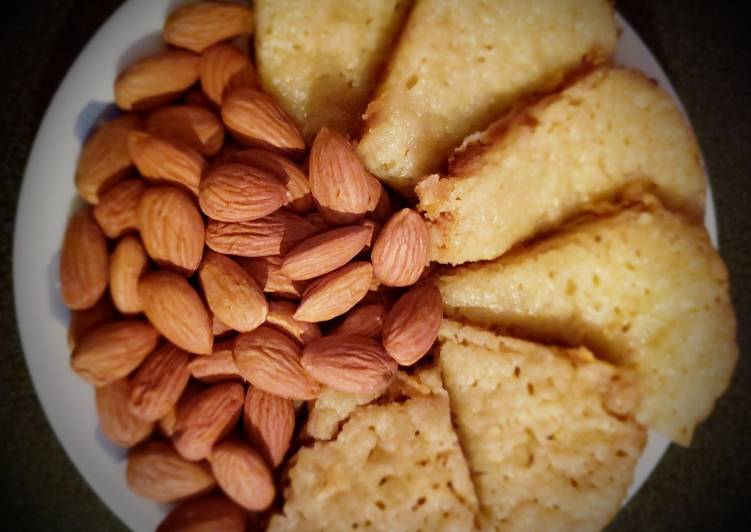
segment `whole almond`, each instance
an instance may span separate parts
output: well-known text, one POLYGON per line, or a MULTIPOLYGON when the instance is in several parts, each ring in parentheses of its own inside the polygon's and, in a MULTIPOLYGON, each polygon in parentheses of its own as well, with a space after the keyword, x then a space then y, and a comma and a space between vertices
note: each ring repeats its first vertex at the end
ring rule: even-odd
POLYGON ((249 332, 261 325, 266 319, 268 312, 268 304, 262 292, 251 276, 242 267, 229 257, 208 250, 199 269, 199 279, 209 307, 214 315, 233 329, 242 332, 249 332))
POLYGON ((286 333, 300 344, 304 345, 313 340, 321 336, 320 328, 314 323, 304 322, 294 319, 294 315, 297 309, 297 305, 288 301, 277 301, 269 301, 269 310, 267 319, 267 323, 286 333))
POLYGON ((297 127, 292 120, 286 113, 269 95, 245 86, 240 86, 227 93, 222 104, 221 111, 223 121, 228 129, 240 143, 244 145, 268 149, 295 156, 301 154, 305 149, 305 143, 297 127))
POLYGON ((324 127, 316 136, 311 149, 309 161, 309 180, 313 197, 321 213, 328 222, 335 225, 350 224, 363 217, 370 207, 373 184, 371 176, 367 173, 353 148, 344 136, 339 133, 324 127))
POLYGON ((186 501, 173 508, 157 527, 156 532, 245 532, 248 520, 248 514, 246 510, 222 495, 212 495, 186 501))
POLYGON ((109 272, 109 259, 106 240, 89 209, 85 209, 74 214, 69 221, 65 234, 60 255, 59 269, 60 287, 63 302, 69 309, 80 310, 92 307, 99 301, 107 287, 109 272))
POLYGON ((199 53, 215 43, 252 33, 253 23, 253 14, 249 7, 238 3, 211 1, 204 1, 183 6, 170 13, 163 28, 163 38, 167 43, 180 48, 184 48, 199 53))
POLYGON ((206 230, 206 246, 219 253, 248 257, 260 257, 284 254, 303 240, 314 234, 315 229, 307 220, 293 213, 281 209, 265 217, 257 220, 245 222, 221 222, 209 219, 206 230))
MULTIPOLYGON (((205 389, 202 385, 195 381, 189 380, 188 384, 185 388, 176 405, 164 416, 158 422, 159 431, 165 438, 171 438, 174 434, 178 416, 193 397, 205 389)), ((208 358, 206 357, 195 357, 195 359, 208 358)))
POLYGON ((228 441, 218 444, 212 451, 210 461, 213 473, 221 489, 235 502, 249 511, 263 511, 273 502, 275 495, 274 483, 270 470, 260 455, 247 444, 237 441, 228 441))
POLYGON ((232 430, 240 416, 244 400, 244 389, 241 383, 226 383, 215 385, 192 398, 178 414, 173 440, 174 447, 183 457, 189 460, 200 460, 208 457, 214 444, 232 430))
POLYGON ((217 106, 221 106, 225 94, 240 86, 255 88, 259 85, 257 75, 247 54, 238 47, 231 44, 222 43, 211 46, 202 53, 199 69, 202 89, 210 101, 217 106))
POLYGON ((320 278, 308 287, 294 316, 297 320, 309 322, 318 322, 325 321, 344 314, 356 305, 368 292, 373 275, 373 269, 370 262, 352 262, 320 278))
POLYGON ((138 292, 145 314, 151 322, 169 341, 191 353, 209 355, 212 351, 213 337, 209 315, 199 295, 182 276, 167 271, 156 271, 143 276, 139 281, 138 292))
POLYGON ((134 131, 129 135, 128 145, 132 159, 140 174, 145 178, 158 184, 171 184, 180 186, 197 195, 199 190, 199 185, 205 166, 205 162, 201 155, 186 145, 182 144, 148 133, 140 131, 134 131))
POLYGON ((384 323, 382 331, 382 339, 384 347, 389 354, 400 364, 409 366, 415 363, 427 353, 437 338, 443 316, 443 306, 440 292, 434 284, 429 282, 424 282, 409 289, 396 303, 390 311, 384 323))
POLYGON ((175 141, 176 143, 185 145, 204 157, 212 157, 218 153, 222 146, 224 139, 224 129, 222 123, 216 115, 204 107, 189 105, 178 105, 165 107, 154 111, 146 119, 146 131, 153 135, 175 141))
POLYGON ((111 300, 109 293, 105 292, 98 302, 93 306, 87 309, 72 312, 68 329, 68 345, 72 350, 82 338, 90 331, 102 324, 113 320, 116 316, 116 310, 111 300))
POLYGON ((141 312, 142 308, 138 294, 138 281, 140 277, 148 268, 148 256, 139 238, 133 235, 127 235, 118 242, 113 252, 110 264, 110 293, 115 306, 121 313, 128 314, 141 312))
POLYGON ((297 343, 284 334, 266 326, 262 326, 252 332, 241 334, 236 338, 233 354, 239 371, 248 382, 260 389, 279 396, 291 399, 306 400, 316 398, 320 390, 318 386, 305 372, 299 362, 300 348, 297 343))
POLYGON ((203 382, 211 384, 232 380, 243 380, 235 362, 233 357, 234 339, 214 344, 213 351, 210 356, 205 356, 195 357, 188 366, 193 377, 203 382))
POLYGON ((292 280, 309 280, 333 271, 345 265, 359 253, 369 241, 373 228, 358 225, 338 228, 318 234, 300 243, 287 254, 281 270, 292 280))
POLYGON ((351 335, 375 338, 380 336, 381 331, 387 312, 385 306, 381 304, 370 304, 357 307, 351 310, 337 327, 331 331, 331 335, 351 335))
POLYGON ((78 160, 75 178, 75 182, 78 192, 85 201, 92 204, 98 204, 101 193, 127 174, 133 163, 128 148, 128 139, 130 132, 139 127, 139 119, 134 115, 126 115, 110 121, 98 128, 83 146, 78 160))
POLYGON ((104 233, 109 238, 117 238, 124 233, 138 230, 138 206, 143 193, 147 187, 146 182, 142 179, 126 179, 119 182, 102 195, 100 200, 93 210, 94 217, 104 233))
POLYGON ((117 106, 125 110, 142 111, 162 106, 178 96, 196 82, 199 76, 198 68, 200 59, 198 55, 185 51, 171 50, 147 57, 138 61, 119 74, 115 82, 114 93, 117 106))
POLYGON ((157 345, 159 335, 155 328, 148 323, 140 321, 118 321, 104 324, 96 328, 83 337, 74 350, 71 359, 71 366, 77 374, 95 386, 105 386, 131 373, 157 345))
POLYGON ((277 296, 296 299, 300 298, 306 286, 305 282, 293 281, 282 272, 281 267, 285 257, 277 255, 273 256, 252 258, 242 258, 238 261, 254 279, 259 286, 264 292, 271 293, 277 296))
POLYGON ((232 328, 220 320, 219 318, 212 314, 211 316, 212 328, 212 332, 215 337, 223 335, 233 330, 232 328))
POLYGON ((317 339, 306 346, 301 357, 301 363, 308 373, 318 382, 338 391, 349 393, 379 393, 389 386, 397 370, 397 364, 385 351, 379 341, 369 338, 354 336, 338 335, 317 339))
POLYGON ((130 392, 130 386, 128 380, 124 378, 115 381, 106 386, 96 388, 96 404, 99 420, 99 426, 103 434, 116 445, 122 447, 131 447, 148 437, 152 433, 154 426, 153 422, 143 420, 133 415, 128 407, 128 399, 130 392))
POLYGON ((142 241, 149 256, 158 263, 184 274, 191 275, 198 267, 202 258, 205 236, 203 220, 196 204, 187 193, 174 187, 154 187, 144 192, 139 205, 139 223, 142 241))
POLYGON ((227 222, 239 222, 260 219, 272 213, 284 205, 287 200, 287 191, 284 185, 272 174, 257 168, 241 164, 233 163, 218 165, 212 168, 201 182, 199 196, 200 209, 211 219, 227 222))
POLYGON ((366 213, 366 217, 372 218, 374 220, 383 223, 391 216, 391 202, 388 193, 378 180, 375 177, 371 176, 370 185, 370 200, 368 212, 366 213))
POLYGON ((141 419, 148 421, 156 421, 166 415, 175 406, 186 386, 190 377, 190 371, 188 367, 191 357, 187 352, 171 344, 167 343, 147 357, 131 379, 131 389, 128 399, 128 404, 131 412, 141 419))
POLYGON ((281 155, 269 150, 251 148, 239 151, 232 155, 233 161, 255 167, 276 175, 281 182, 285 184, 287 192, 287 205, 290 210, 300 214, 304 214, 314 210, 315 206, 307 177, 299 166, 281 155))
POLYGON ((420 215, 412 209, 403 209, 390 218, 381 231, 373 247, 371 257, 375 276, 384 284, 388 286, 408 286, 417 282, 429 262, 429 234, 425 223, 420 215))
POLYGON ((171 502, 209 491, 217 484, 208 464, 189 461, 181 457, 168 443, 159 441, 152 441, 143 444, 131 450, 128 455, 128 462, 126 476, 128 487, 138 495, 159 502, 171 502))
POLYGON ((244 427, 247 438, 261 453, 272 468, 277 467, 283 460, 289 448, 295 425, 295 411, 293 401, 270 394, 254 387, 250 387, 247 392, 244 407, 244 427))

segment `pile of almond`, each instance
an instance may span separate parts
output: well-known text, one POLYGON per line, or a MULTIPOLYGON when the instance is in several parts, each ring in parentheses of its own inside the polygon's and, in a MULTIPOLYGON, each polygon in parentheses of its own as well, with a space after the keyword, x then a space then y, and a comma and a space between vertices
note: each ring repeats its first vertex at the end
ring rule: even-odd
POLYGON ((140 60, 121 73, 114 86, 115 101, 124 114, 98 128, 83 147, 74 181, 87 206, 72 216, 59 257, 62 301, 72 310, 69 338, 74 372, 95 386, 101 431, 117 445, 130 448, 126 479, 134 492, 162 503, 191 498, 175 508, 159 528, 167 531, 205 524, 210 529, 243 530, 254 512, 266 510, 277 497, 274 470, 284 462, 295 432, 297 402, 315 399, 323 387, 351 393, 376 393, 388 387, 399 365, 414 365, 433 346, 442 317, 440 293, 425 277, 428 260, 428 232, 420 215, 408 207, 394 212, 388 192, 364 168, 346 137, 323 128, 309 147, 286 112, 260 88, 248 53, 228 41, 251 33, 253 12, 240 3, 200 2, 179 9, 168 17, 163 34, 170 50, 140 60))

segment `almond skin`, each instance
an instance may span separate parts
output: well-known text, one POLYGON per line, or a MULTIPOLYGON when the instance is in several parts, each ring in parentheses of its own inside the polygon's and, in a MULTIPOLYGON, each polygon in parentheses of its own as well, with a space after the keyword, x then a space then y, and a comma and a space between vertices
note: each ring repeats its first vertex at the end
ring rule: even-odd
POLYGON ((234 339, 218 343, 214 343, 213 352, 210 356, 195 357, 188 366, 193 377, 203 382, 211 384, 219 382, 234 380, 242 381, 243 379, 235 363, 233 355, 234 339))
POLYGON ((389 354, 400 364, 408 366, 414 364, 428 352, 437 338, 443 316, 443 306, 440 291, 433 283, 425 282, 410 288, 395 304, 390 311, 384 323, 382 331, 382 339, 384 347, 389 354))
POLYGON ((381 304, 371 304, 357 307, 353 309, 345 316, 343 321, 334 329, 332 330, 331 335, 351 335, 375 338, 380 336, 382 327, 387 313, 385 306, 381 304))
POLYGON ((92 307, 99 301, 107 287, 109 275, 109 259, 106 240, 90 211, 86 209, 74 214, 69 221, 65 234, 60 255, 59 270, 61 296, 64 304, 72 310, 80 310, 92 307))
POLYGON ((208 457, 214 444, 229 432, 233 428, 240 416, 244 400, 244 387, 238 383, 225 383, 213 386, 193 397, 179 412, 173 438, 173 444, 180 455, 189 460, 200 460, 208 457))
POLYGON ((275 495, 274 482, 270 471, 260 455, 247 444, 237 441, 228 441, 218 444, 212 452, 210 460, 212 471, 221 489, 235 502, 247 510, 252 511, 261 511, 267 508, 273 502, 275 495))
POLYGON ((147 117, 145 127, 147 132, 155 136, 164 138, 187 146, 204 157, 212 157, 218 153, 222 146, 224 139, 224 129, 222 123, 216 115, 204 107, 189 105, 177 105, 162 108, 154 111, 147 117))
POLYGON ((233 353, 237 366, 244 378, 254 386, 269 393, 290 399, 305 400, 316 398, 320 391, 319 387, 305 372, 299 362, 300 347, 288 336, 267 326, 262 326, 252 332, 239 335, 236 340, 233 353))
POLYGON ((118 321, 101 325, 87 334, 78 344, 72 354, 71 361, 71 366, 76 373, 94 386, 105 386, 131 373, 156 347, 159 336, 157 330, 148 323, 140 321, 118 321))
POLYGON ((277 467, 283 460, 289 448, 295 425, 295 411, 293 401, 270 394, 254 387, 250 387, 247 392, 244 407, 244 427, 247 438, 261 453, 272 468, 277 467))
POLYGON ((163 28, 163 37, 165 42, 174 46, 200 53, 213 44, 239 36, 252 33, 253 23, 253 12, 246 6, 241 4, 228 2, 204 1, 183 6, 170 13, 163 28))
POLYGON ((102 195, 100 200, 93 210, 94 217, 102 230, 107 237, 112 239, 120 237, 124 233, 138 230, 138 207, 141 198, 147 187, 146 182, 141 179, 126 179, 119 182, 102 195))
POLYGON ((384 284, 388 286, 408 286, 417 282, 429 261, 429 234, 425 223, 420 215, 412 209, 403 209, 392 216, 384 226, 374 244, 371 256, 375 276, 384 284))
POLYGON ((261 325, 266 319, 268 312, 268 304, 262 292, 251 276, 238 264, 228 257, 211 251, 207 251, 198 273, 200 282, 210 309, 220 320, 235 330, 242 332, 249 332, 261 325))
POLYGON ((134 131, 129 136, 128 145, 132 159, 140 174, 145 178, 158 184, 171 184, 179 186, 197 195, 199 190, 199 185, 205 166, 205 161, 198 153, 186 145, 177 143, 142 131, 134 131))
POLYGON ((332 225, 328 223, 320 212, 316 211, 311 213, 306 216, 306 219, 315 227, 316 233, 326 231, 332 229, 332 225))
POLYGON ((225 96, 221 109, 222 118, 227 128, 240 143, 247 146, 269 149, 293 156, 300 155, 305 149, 304 140, 293 121, 286 113, 268 94, 244 86, 232 90, 225 96))
POLYGON ((326 321, 345 313, 355 306, 368 292, 373 275, 373 269, 370 262, 352 262, 318 279, 307 289, 294 316, 298 320, 308 322, 317 322, 326 321))
POLYGON ((198 267, 202 258, 205 236, 203 220, 199 211, 192 198, 186 193, 174 187, 154 187, 144 192, 139 205, 139 224, 142 241, 149 256, 161 265, 187 275, 192 274, 198 267))
POLYGON ((269 311, 267 319, 268 324, 286 333, 301 345, 304 345, 321 336, 320 328, 314 323, 303 322, 294 319, 294 315, 297 309, 297 305, 288 301, 271 301, 269 304, 269 311))
POLYGON ((148 421, 157 421, 168 413, 176 404, 183 392, 190 377, 190 371, 188 367, 191 357, 187 352, 171 344, 167 343, 147 357, 131 379, 131 388, 128 400, 128 405, 132 413, 141 419, 148 421))
MULTIPOLYGON (((205 389, 204 387, 195 381, 189 380, 188 384, 184 390, 176 405, 164 416, 158 422, 159 431, 165 438, 171 438, 174 434, 178 416, 193 397, 205 389)), ((206 357, 195 357, 195 359, 208 358, 206 357)))
POLYGON ((300 243, 287 254, 281 270, 292 280, 309 280, 333 271, 345 265, 361 251, 369 241, 373 228, 358 225, 342 227, 321 233, 300 243))
POLYGON ((133 235, 128 235, 118 242, 113 252, 110 264, 110 293, 115 306, 121 313, 130 314, 141 312, 142 308, 138 294, 138 281, 140 277, 148 268, 148 256, 139 238, 133 235))
POLYGON ((138 61, 119 74, 115 82, 114 92, 116 105, 123 110, 143 111, 162 106, 178 96, 196 82, 199 76, 198 68, 200 59, 198 55, 189 52, 176 50, 171 50, 147 57, 138 61))
POLYGON ((215 337, 223 335, 233 330, 233 329, 226 324, 222 322, 219 318, 212 314, 211 318, 212 324, 212 332, 215 337))
POLYGON ((207 463, 195 463, 182 458, 168 443, 157 441, 151 441, 143 444, 131 450, 128 455, 126 478, 129 488, 138 495, 159 502, 171 502, 209 491, 217 484, 207 463))
POLYGON ((397 370, 397 364, 385 351, 378 340, 362 337, 341 335, 321 338, 312 342, 305 347, 301 359, 302 365, 315 380, 335 390, 348 393, 379 393, 389 386, 397 370))
POLYGON ((352 146, 343 135, 324 127, 315 137, 311 150, 309 161, 309 180, 313 197, 321 213, 328 222, 335 225, 351 224, 364 216, 370 207, 373 184, 371 176, 367 173, 352 146))
POLYGON ((246 510, 222 495, 212 495, 186 501, 173 508, 157 527, 157 532, 245 532, 248 520, 248 514, 246 510))
POLYGON ((190 284, 182 276, 166 271, 156 271, 143 276, 139 281, 138 292, 145 314, 150 321, 169 341, 191 353, 209 355, 212 351, 213 337, 209 315, 200 297, 190 284))
POLYGON ((303 240, 314 234, 315 229, 307 220, 293 213, 281 209, 261 219, 245 222, 221 222, 209 219, 206 230, 206 245, 211 249, 219 253, 248 257, 260 257, 284 254, 303 240))
POLYGON ((235 163, 218 165, 211 169, 200 183, 199 202, 201 209, 210 219, 226 222, 239 222, 259 219, 271 214, 287 202, 287 189, 275 176, 257 168, 235 163))
POLYGON ((245 86, 256 89, 259 85, 258 78, 247 54, 239 48, 231 44, 221 43, 210 47, 203 52, 199 68, 202 89, 209 100, 216 106, 221 106, 225 94, 238 87, 245 86))
POLYGON ((112 302, 109 294, 106 292, 94 306, 84 310, 76 311, 71 312, 71 317, 68 329, 68 346, 72 350, 82 338, 89 332, 100 325, 114 320, 116 316, 116 310, 112 302))
POLYGON ((96 388, 96 403, 100 428, 103 434, 118 447, 131 447, 145 439, 152 433, 154 426, 153 422, 143 420, 133 415, 128 407, 128 398, 130 394, 130 385, 127 379, 123 378, 115 381, 106 386, 96 388))
POLYGON ((391 202, 388 193, 379 181, 375 177, 371 176, 370 185, 370 198, 369 209, 365 216, 371 219, 383 223, 391 216, 391 202))
POLYGON ((295 299, 299 299, 307 285, 305 282, 293 281, 282 272, 281 267, 283 263, 284 257, 278 255, 274 256, 251 258, 242 258, 238 261, 254 279, 261 289, 265 292, 274 294, 275 296, 295 299))
POLYGON ((97 204, 103 191, 125 176, 133 165, 128 146, 128 139, 130 132, 138 128, 141 122, 135 115, 125 115, 106 123, 94 132, 84 145, 79 156, 75 177, 75 183, 78 191, 82 198, 89 203, 97 204))

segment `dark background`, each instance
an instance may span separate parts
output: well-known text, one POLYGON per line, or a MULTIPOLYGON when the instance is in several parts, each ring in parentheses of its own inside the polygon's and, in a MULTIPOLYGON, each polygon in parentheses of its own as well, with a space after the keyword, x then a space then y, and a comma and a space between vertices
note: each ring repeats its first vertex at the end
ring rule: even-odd
MULTIPOLYGON (((751 441, 751 360, 751 222, 751 52, 747 35, 751 30, 748 2, 676 0, 620 0, 617 6, 651 48, 669 75, 692 120, 708 164, 718 215, 721 253, 729 267, 738 319, 741 357, 732 386, 718 404, 711 418, 700 427, 690 450, 672 446, 643 488, 611 525, 611 530, 704 530, 751 529, 750 465, 751 441)), ((123 525, 113 516, 78 474, 49 427, 31 385, 17 334, 13 301, 11 259, 15 210, 24 167, 37 127, 56 88, 86 42, 121 2, 73 0, 23 0, 3 3, 0 12, 0 93, 1 97, 0 132, 0 290, 0 480, 0 529, 25 530, 124 530, 123 525)), ((49 176, 69 180, 73 176, 49 176)))

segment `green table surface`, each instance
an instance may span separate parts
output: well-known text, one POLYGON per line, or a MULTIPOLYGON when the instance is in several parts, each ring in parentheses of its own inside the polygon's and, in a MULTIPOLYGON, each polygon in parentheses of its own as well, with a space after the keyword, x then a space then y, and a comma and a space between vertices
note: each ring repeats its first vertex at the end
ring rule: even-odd
MULTIPOLYGON (((610 530, 751 530, 750 479, 751 425, 750 333, 751 303, 751 64, 749 8, 745 2, 677 0, 619 0, 618 8, 641 35, 668 73, 693 122, 707 162, 717 209, 721 252, 731 272, 732 294, 738 317, 741 357, 731 388, 718 403, 710 419, 701 426, 690 449, 672 446, 646 483, 612 523, 610 530)), ((79 475, 52 432, 33 390, 17 333, 12 288, 12 254, 14 219, 23 171, 38 126, 54 91, 86 42, 121 2, 110 0, 27 0, 3 3, 0 12, 0 90, 2 106, 0 117, 0 227, 0 271, 2 316, 0 340, 0 530, 124 530, 123 526, 79 475)))

